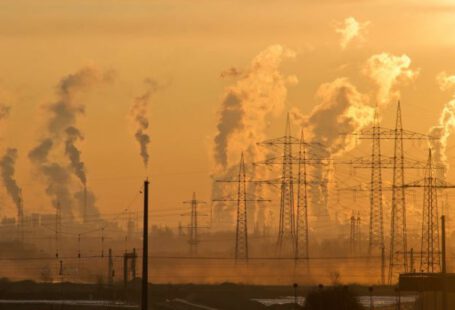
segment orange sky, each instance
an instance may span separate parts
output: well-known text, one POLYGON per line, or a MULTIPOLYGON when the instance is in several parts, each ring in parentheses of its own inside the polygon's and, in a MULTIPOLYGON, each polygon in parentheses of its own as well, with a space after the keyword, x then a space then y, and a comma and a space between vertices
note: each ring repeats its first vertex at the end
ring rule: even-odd
MULTIPOLYGON (((26 212, 53 210, 42 186, 33 175, 31 165, 26 155, 42 136, 47 116, 41 107, 54 101, 56 85, 61 78, 88 65, 115 71, 115 82, 85 92, 81 97, 87 107, 85 116, 80 118, 80 127, 86 139, 81 145, 82 157, 86 164, 89 185, 95 192, 101 212, 116 212, 124 209, 135 195, 145 174, 151 177, 151 196, 153 208, 162 209, 179 207, 195 190, 201 199, 210 200, 213 143, 221 100, 225 87, 234 84, 233 80, 220 78, 220 73, 231 67, 245 68, 258 53, 273 44, 280 44, 296 51, 296 58, 284 61, 279 70, 287 75, 295 75, 299 81, 297 85, 289 86, 285 110, 297 107, 307 114, 316 103, 314 95, 321 84, 346 75, 363 93, 374 94, 376 87, 361 74, 361 68, 371 55, 386 52, 398 55, 407 54, 412 60, 412 67, 421 69, 418 78, 401 89, 405 127, 425 133, 436 122, 443 105, 451 98, 452 91, 441 92, 434 78, 440 71, 455 74, 455 35, 455 5, 447 1, 401 1, 299 1, 220 1, 80 0, 58 1, 4 0, 0 2, 0 99, 12 106, 10 117, 2 121, 0 148, 17 147, 19 151, 17 179, 23 189, 26 212), (168 83, 167 87, 153 95, 150 108, 150 166, 148 172, 144 172, 138 149, 129 126, 127 115, 134 98, 144 92, 143 80, 148 77, 168 83), (369 24, 363 40, 354 40, 343 50, 334 26, 350 16, 369 24)), ((12 203, 3 190, 0 195, 1 213, 15 214, 12 203)), ((269 131, 270 135, 280 135, 284 124, 284 110, 282 117, 274 118, 269 131)), ((385 110, 383 117, 386 125, 393 125, 393 106, 385 110)), ((152 222, 164 222, 175 225, 181 218, 155 217, 152 222)), ((451 172, 448 179, 454 180, 455 173, 451 172)))

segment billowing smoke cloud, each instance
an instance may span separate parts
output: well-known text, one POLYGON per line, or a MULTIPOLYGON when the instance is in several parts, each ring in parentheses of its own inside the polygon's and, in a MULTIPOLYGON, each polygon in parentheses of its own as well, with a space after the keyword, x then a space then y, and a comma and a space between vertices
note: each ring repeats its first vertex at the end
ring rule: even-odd
POLYGON ((310 139, 323 144, 328 152, 333 156, 340 155, 352 149, 355 145, 354 138, 350 134, 367 126, 373 121, 374 115, 374 108, 370 105, 368 96, 360 93, 350 82, 347 78, 339 78, 330 83, 322 84, 319 88, 316 95, 319 101, 308 116, 302 116, 294 109, 293 114, 297 119, 301 119, 310 139))
POLYGON ((5 104, 0 102, 0 120, 4 119, 5 118, 9 115, 10 109, 10 107, 9 106, 5 104))
POLYGON ((19 214, 23 214, 22 204, 21 197, 21 190, 16 181, 15 176, 15 166, 18 154, 17 149, 13 148, 8 148, 5 154, 0 160, 1 173, 3 182, 6 188, 8 194, 13 201, 16 207, 19 214))
POLYGON ((87 181, 86 176, 84 165, 81 159, 81 153, 76 146, 75 143, 78 140, 82 140, 83 136, 77 128, 71 126, 66 129, 67 138, 65 142, 65 152, 70 160, 70 165, 72 169, 75 174, 79 179, 85 187, 87 181))
MULTIPOLYGON (((351 134, 364 128, 372 123, 374 118, 374 108, 369 103, 369 98, 365 95, 360 93, 355 86, 351 84, 347 78, 339 78, 330 83, 322 84, 317 92, 317 97, 319 101, 308 116, 303 116, 296 110, 293 111, 293 116, 301 122, 302 126, 306 131, 306 135, 311 142, 317 142, 323 144, 324 148, 315 148, 312 155, 319 158, 328 160, 333 156, 338 156, 352 149, 355 145, 354 137, 351 134)), ((328 214, 327 205, 328 190, 329 170, 317 164, 313 170, 313 179, 315 182, 311 187, 312 212, 322 218, 328 214)))
POLYGON ((89 190, 86 191, 83 190, 79 191, 74 194, 74 198, 76 199, 77 204, 80 208, 79 212, 84 215, 85 214, 86 215, 86 219, 91 220, 89 219, 94 219, 96 220, 99 216, 99 212, 97 208, 96 207, 96 198, 93 192, 89 190))
POLYGON ((73 196, 71 193, 71 173, 73 173, 81 182, 85 187, 86 183, 86 174, 79 150, 76 145, 77 140, 82 138, 80 131, 77 127, 77 117, 85 113, 85 106, 77 98, 78 94, 98 84, 111 81, 113 77, 112 72, 104 72, 92 67, 87 67, 65 77, 59 83, 57 89, 57 100, 46 107, 50 115, 47 125, 46 137, 33 149, 29 152, 29 157, 39 174, 45 178, 47 186, 46 191, 48 195, 52 197, 53 206, 61 205, 62 214, 66 216, 73 216, 73 196), (65 154, 70 162, 69 166, 59 162, 59 158, 58 153, 54 155, 55 160, 50 160, 50 155, 52 151, 59 153, 58 145, 64 143, 65 154))
MULTIPOLYGON (((215 147, 214 152, 216 170, 223 170, 230 166, 237 164, 241 151, 247 151, 252 160, 257 159, 256 143, 264 139, 267 120, 270 116, 279 115, 283 110, 287 94, 287 85, 297 83, 297 78, 293 76, 285 76, 278 69, 283 60, 295 57, 295 52, 280 45, 272 45, 257 55, 252 61, 248 69, 242 70, 243 74, 239 74, 240 78, 231 86, 226 88, 222 101, 219 119, 217 126, 217 133, 214 140, 215 147)), ((236 74, 241 71, 235 69, 236 74)))
POLYGON ((44 140, 28 153, 28 157, 37 169, 39 174, 44 177, 47 185, 46 188, 46 192, 52 199, 52 204, 55 208, 60 207, 62 214, 67 217, 73 217, 73 202, 71 198, 70 185, 70 175, 67 168, 56 162, 50 162, 48 158, 51 151, 54 145, 53 141, 49 138, 44 140))
MULTIPOLYGON (((448 102, 444 106, 438 121, 438 124, 430 129, 430 136, 435 139, 430 139, 430 145, 433 150, 433 154, 435 163, 444 167, 444 171, 447 172, 449 165, 446 154, 448 139, 455 129, 455 92, 453 98, 448 102)), ((441 89, 445 91, 452 87, 455 87, 455 75, 450 76, 443 72, 437 76, 437 80, 441 89)))
POLYGON ((388 104, 392 101, 399 99, 400 94, 397 86, 401 83, 405 83, 410 82, 416 79, 419 73, 420 69, 411 69, 411 59, 406 55, 397 56, 386 53, 382 53, 371 56, 368 60, 364 68, 364 73, 376 83, 379 87, 376 100, 378 105, 384 105, 388 104))
MULTIPOLYGON (((251 62, 248 68, 240 69, 231 69, 222 73, 221 77, 237 78, 233 85, 226 87, 222 100, 217 127, 217 132, 214 138, 214 156, 215 164, 213 176, 216 179, 226 178, 236 174, 238 170, 237 166, 239 161, 241 152, 245 152, 245 157, 248 162, 257 161, 263 159, 263 150, 257 148, 257 142, 264 140, 268 121, 271 117, 281 115, 284 108, 288 84, 297 84, 297 78, 291 75, 287 76, 281 73, 279 68, 283 60, 295 58, 295 52, 280 45, 273 45, 260 52, 251 62)), ((228 206, 219 204, 215 210, 215 218, 226 223, 231 220, 231 214, 228 206)), ((212 189, 212 198, 219 198, 224 196, 223 185, 214 182, 212 189)), ((251 185, 247 192, 261 196, 255 187, 251 185)), ((249 173, 259 176, 258 167, 249 173)), ((256 218, 263 218, 265 214, 258 214, 256 218)), ((260 212, 264 212, 264 208, 258 208, 260 212)))
POLYGON ((140 155, 143 161, 145 167, 147 168, 149 159, 148 146, 150 142, 150 137, 148 131, 149 127, 148 112, 148 108, 152 96, 160 87, 157 81, 148 78, 144 81, 148 89, 143 93, 143 94, 135 98, 134 102, 130 110, 130 115, 132 119, 133 123, 134 131, 134 136, 140 147, 140 155))
POLYGON ((363 39, 363 35, 367 28, 370 23, 369 21, 362 23, 358 21, 353 17, 349 17, 344 20, 344 22, 336 26, 335 31, 340 34, 341 38, 340 39, 340 45, 342 49, 345 49, 354 39, 358 38, 363 39))

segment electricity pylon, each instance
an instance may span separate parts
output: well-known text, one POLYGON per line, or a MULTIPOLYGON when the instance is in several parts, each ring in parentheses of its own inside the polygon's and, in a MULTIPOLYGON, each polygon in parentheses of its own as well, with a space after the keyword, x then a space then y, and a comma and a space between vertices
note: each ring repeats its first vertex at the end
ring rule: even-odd
POLYGON ((201 201, 196 199, 196 194, 194 191, 191 201, 185 201, 182 203, 191 205, 190 214, 190 224, 188 227, 188 237, 189 251, 191 256, 197 255, 198 251, 198 246, 199 242, 198 230, 203 227, 198 227, 198 219, 200 215, 198 212, 198 206, 207 202, 201 201))
MULTIPOLYGON (((424 179, 420 180, 404 185, 404 188, 423 188, 423 201, 422 224, 421 249, 420 270, 427 272, 441 272, 441 254, 439 244, 439 217, 437 196, 440 189, 451 189, 455 188, 455 185, 450 184, 443 180, 436 177, 434 173, 435 169, 432 160, 432 152, 429 148, 428 153, 427 167, 426 166, 424 179)), ((437 170, 442 168, 436 167, 437 170)))
POLYGON ((303 258, 309 258, 309 240, 308 209, 307 166, 307 154, 303 130, 301 132, 301 138, 299 147, 298 166, 298 176, 297 183, 298 187, 297 200, 297 217, 295 257, 296 259, 303 258))
POLYGON ((246 188, 246 184, 245 167, 243 154, 242 152, 239 167, 238 182, 237 205, 236 237, 235 250, 235 260, 241 259, 248 260, 248 230, 247 219, 246 188))
POLYGON ((287 118, 284 137, 268 140, 258 143, 265 146, 279 148, 280 156, 267 158, 266 160, 254 164, 281 165, 281 177, 279 181, 263 181, 267 184, 280 184, 280 205, 279 226, 277 242, 277 251, 279 256, 286 256, 290 255, 296 258, 308 258, 309 251, 308 207, 308 194, 307 185, 314 184, 307 181, 307 165, 328 165, 325 161, 321 159, 314 153, 308 158, 307 148, 316 149, 316 148, 323 149, 322 145, 318 143, 305 143, 302 131, 300 140, 291 135, 291 128, 288 114, 287 118), (293 151, 293 145, 300 146, 297 157, 293 151), (294 173, 294 167, 296 164, 298 168, 297 179, 294 173), (297 197, 295 197, 294 188, 297 184, 297 197))
POLYGON ((391 246, 389 260, 389 282, 391 282, 394 276, 400 271, 407 271, 407 262, 406 255, 407 251, 406 208, 406 203, 404 195, 403 186, 405 178, 405 169, 410 168, 418 168, 422 166, 419 162, 411 160, 405 159, 403 155, 403 141, 408 140, 427 141, 432 138, 426 135, 402 129, 401 105, 398 101, 397 109, 395 129, 388 129, 379 126, 377 114, 373 126, 355 134, 360 139, 368 139, 373 140, 371 165, 370 196, 370 220, 369 253, 371 254, 373 248, 376 240, 384 240, 382 217, 381 212, 375 212, 382 203, 379 199, 379 192, 382 194, 379 170, 385 168, 380 151, 380 140, 392 140, 395 142, 394 151, 394 155, 391 159, 393 171, 392 199, 391 222, 391 246), (382 227, 382 236, 376 238, 375 233, 378 227, 382 227), (379 214, 379 219, 374 215, 379 214))
POLYGON ((401 111, 401 106, 399 101, 397 107, 394 146, 394 153, 392 191, 391 225, 389 259, 388 283, 391 284, 397 272, 402 271, 407 272, 408 270, 407 261, 407 239, 406 216, 406 209, 404 185, 405 183, 404 167, 405 163, 404 158, 403 137, 403 133, 401 111))
POLYGON ((248 199, 247 190, 246 186, 247 182, 254 182, 256 181, 246 179, 246 172, 243 152, 242 152, 239 165, 238 180, 217 180, 217 182, 237 183, 237 197, 234 199, 227 198, 213 199, 214 202, 229 201, 236 202, 237 206, 236 217, 236 229, 235 252, 234 257, 236 261, 242 261, 247 262, 249 257, 248 242, 248 232, 247 209, 247 202, 268 202, 271 200, 259 199, 248 199))

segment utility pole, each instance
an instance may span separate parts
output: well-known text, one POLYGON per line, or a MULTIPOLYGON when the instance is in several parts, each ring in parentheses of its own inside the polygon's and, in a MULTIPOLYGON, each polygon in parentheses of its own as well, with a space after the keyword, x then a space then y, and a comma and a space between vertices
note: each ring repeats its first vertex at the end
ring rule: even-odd
POLYGON ((442 255, 442 275, 443 287, 442 298, 443 310, 447 310, 448 304, 447 296, 448 292, 447 281, 447 277, 446 256, 446 244, 445 225, 445 215, 441 216, 441 225, 442 237, 441 241, 442 255))
POLYGON ((356 224, 356 219, 354 216, 354 214, 353 213, 350 219, 350 234, 349 245, 351 253, 352 255, 354 252, 355 246, 355 242, 356 224))
POLYGON ((59 243, 60 239, 61 223, 61 207, 60 202, 57 201, 56 208, 55 228, 55 244, 56 253, 55 255, 57 259, 59 256, 59 243))
POLYGON ((113 285, 113 279, 114 275, 113 262, 112 250, 113 249, 109 248, 108 253, 108 283, 109 287, 112 287, 113 285))
POLYGON ((24 240, 24 225, 25 227, 24 218, 23 200, 22 195, 22 190, 19 189, 18 208, 18 221, 19 235, 19 239, 23 244, 24 240))
POLYGON ((142 291, 141 310, 148 310, 148 202, 149 196, 148 198, 149 182, 147 178, 144 182, 144 199, 143 222, 143 258, 142 265, 143 263, 142 270, 142 291))
POLYGON ((381 284, 384 285, 385 283, 385 249, 384 245, 381 249, 381 284))

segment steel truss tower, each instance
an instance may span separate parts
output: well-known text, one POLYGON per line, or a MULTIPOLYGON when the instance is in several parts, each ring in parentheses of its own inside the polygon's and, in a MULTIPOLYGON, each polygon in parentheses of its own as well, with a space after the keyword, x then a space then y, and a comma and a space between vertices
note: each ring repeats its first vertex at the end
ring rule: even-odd
POLYGON ((295 253, 295 243, 296 239, 295 228, 294 199, 294 183, 292 159, 292 140, 289 117, 289 114, 287 118, 284 140, 282 157, 283 155, 281 182, 280 205, 279 227, 277 245, 279 253, 295 253))
POLYGON ((422 225, 420 270, 427 272, 441 272, 441 255, 439 243, 439 230, 438 191, 442 189, 453 189, 455 186, 443 180, 435 177, 435 169, 443 169, 443 167, 433 165, 431 148, 429 149, 427 162, 424 179, 409 184, 405 184, 403 188, 424 188, 423 199, 422 225))
POLYGON ((439 220, 437 198, 437 194, 436 180, 433 176, 432 156, 430 148, 428 155, 428 161, 425 173, 424 184, 423 205, 422 228, 421 251, 420 269, 429 272, 439 272, 441 269, 441 260, 439 242, 439 220))
POLYGON ((307 177, 307 154, 303 131, 302 129, 299 148, 298 167, 298 178, 297 183, 298 187, 297 200, 297 216, 295 257, 296 259, 303 258, 309 258, 309 240, 308 217, 308 191, 307 184, 308 186, 307 177))
POLYGON ((392 196, 391 224, 389 262, 388 284, 391 284, 397 273, 401 271, 408 272, 407 259, 407 239, 406 216, 405 190, 403 186, 405 185, 404 177, 404 158, 403 137, 403 133, 401 111, 401 107, 400 102, 398 102, 396 116, 396 120, 394 144, 392 196))
MULTIPOLYGON (((368 251, 371 255, 373 244, 377 244, 378 238, 374 238, 378 227, 382 226, 382 220, 378 221, 377 218, 382 219, 382 215, 374 216, 380 212, 375 212, 380 204, 382 210, 382 192, 384 189, 382 186, 380 170, 387 168, 393 168, 392 202, 391 219, 391 250, 389 256, 389 276, 390 283, 396 274, 407 270, 407 260, 404 258, 407 256, 406 223, 406 204, 403 185, 405 179, 404 175, 405 169, 420 169, 425 168, 425 164, 415 160, 404 158, 403 153, 404 153, 403 144, 404 140, 427 141, 433 138, 426 135, 403 129, 402 126, 401 109, 400 102, 398 102, 395 129, 388 129, 379 126, 377 114, 375 114, 375 119, 373 127, 363 130, 356 134, 361 139, 368 139, 373 141, 371 160, 357 159, 349 163, 358 166, 355 168, 367 168, 371 169, 370 191, 370 226, 369 247, 368 251), (380 148, 380 140, 393 140, 395 144, 393 157, 383 157, 380 148)), ((382 229, 382 237, 378 239, 383 241, 384 234, 382 229)), ((382 247, 378 247, 376 251, 382 251, 382 247)))
POLYGON ((216 180, 216 182, 228 183, 232 183, 237 185, 236 197, 234 198, 226 197, 228 198, 216 198, 211 201, 216 202, 235 202, 237 207, 236 216, 236 229, 235 252, 234 257, 236 261, 242 260, 247 262, 249 257, 248 246, 248 228, 247 209, 248 207, 247 202, 270 202, 270 200, 259 198, 257 199, 248 197, 247 187, 246 183, 263 183, 263 181, 259 181, 248 179, 246 179, 246 170, 243 152, 242 152, 239 165, 238 179, 220 180, 216 180))
POLYGON ((197 193, 193 192, 192 200, 183 202, 191 205, 190 214, 190 224, 188 227, 188 242, 191 256, 197 255, 199 242, 198 231, 200 227, 198 225, 198 216, 199 218, 198 210, 198 206, 205 203, 204 201, 200 201, 196 199, 196 194, 197 193))
POLYGON ((239 167, 238 181, 237 202, 237 213, 236 232, 235 255, 235 260, 248 260, 248 236, 247 213, 247 209, 246 184, 245 167, 243 154, 242 152, 239 167))
POLYGON ((381 141, 381 134, 378 116, 378 110, 375 111, 374 121, 372 129, 372 146, 371 161, 372 167, 371 167, 370 190, 370 213, 369 236, 368 254, 372 255, 374 250, 377 249, 381 251, 384 246, 383 214, 382 187, 381 151, 380 143, 381 141))

